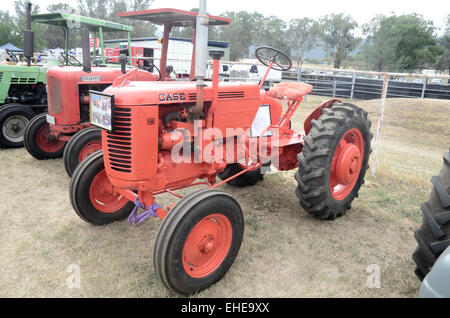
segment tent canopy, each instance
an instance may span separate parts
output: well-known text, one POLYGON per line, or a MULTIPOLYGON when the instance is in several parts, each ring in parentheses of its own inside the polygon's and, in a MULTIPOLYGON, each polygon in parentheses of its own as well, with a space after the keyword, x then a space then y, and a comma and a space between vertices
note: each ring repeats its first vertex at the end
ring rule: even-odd
POLYGON ((10 43, 8 43, 0 47, 0 50, 3 50, 8 49, 14 53, 23 53, 24 51, 22 49, 18 48, 12 44, 10 43))

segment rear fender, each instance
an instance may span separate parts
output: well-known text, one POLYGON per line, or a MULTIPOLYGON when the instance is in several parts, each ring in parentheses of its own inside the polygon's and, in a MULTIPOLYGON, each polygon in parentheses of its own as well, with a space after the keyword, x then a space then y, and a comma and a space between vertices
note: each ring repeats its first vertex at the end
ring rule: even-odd
POLYGON ((305 135, 309 135, 308 134, 312 127, 311 121, 315 118, 316 120, 320 117, 322 109, 325 108, 329 108, 335 103, 341 103, 341 100, 337 99, 331 99, 325 101, 320 104, 309 114, 304 123, 304 127, 305 135))

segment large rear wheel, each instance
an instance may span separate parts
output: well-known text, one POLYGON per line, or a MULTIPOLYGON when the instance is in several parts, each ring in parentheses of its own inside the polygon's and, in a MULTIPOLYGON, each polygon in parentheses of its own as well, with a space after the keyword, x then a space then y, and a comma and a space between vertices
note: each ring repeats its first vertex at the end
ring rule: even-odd
POLYGON ((441 253, 450 245, 450 151, 444 155, 444 161, 443 166, 438 176, 432 177, 432 181, 433 187, 428 201, 421 205, 421 209, 423 216, 423 222, 419 229, 415 232, 414 236, 418 245, 412 256, 416 266, 415 273, 421 281, 428 273, 441 253))
POLYGON ((104 225, 109 223, 127 218, 134 207, 134 203, 115 191, 113 186, 109 180, 104 167, 104 163, 102 151, 97 151, 80 163, 74 172, 71 179, 69 191, 71 203, 75 211, 82 220, 95 225, 104 225))
POLYGON ((63 156, 64 166, 69 178, 73 173, 78 164, 84 160, 88 156, 96 151, 101 150, 102 147, 101 142, 101 130, 94 127, 81 130, 74 135, 72 137, 67 143, 64 150, 63 156))
POLYGON ((367 112, 352 104, 346 103, 336 103, 330 108, 324 108, 320 117, 312 122, 312 127, 305 139, 303 150, 297 157, 299 161, 299 168, 295 175, 298 185, 296 193, 304 210, 321 219, 334 219, 338 216, 343 215, 351 206, 352 201, 358 196, 358 192, 364 181, 364 177, 368 166, 368 162, 371 151, 371 144, 372 135, 370 131, 371 122, 367 117, 367 112))
POLYGON ((24 144, 29 153, 37 159, 41 160, 48 159, 58 158, 62 156, 66 142, 58 139, 52 135, 50 126, 47 122, 46 115, 47 114, 43 113, 36 116, 30 121, 26 127, 24 135, 24 144))
POLYGON ((181 200, 170 212, 164 220, 157 235, 154 251, 154 262, 156 272, 167 288, 179 294, 190 295, 211 286, 222 278, 230 268, 239 250, 243 238, 244 220, 240 206, 233 197, 217 189, 206 189, 192 193, 181 200))
POLYGON ((31 119, 36 115, 29 107, 23 105, 15 104, 12 104, 4 106, 0 109, 0 145, 6 148, 13 148, 22 147, 23 143, 24 135, 26 127, 31 119))

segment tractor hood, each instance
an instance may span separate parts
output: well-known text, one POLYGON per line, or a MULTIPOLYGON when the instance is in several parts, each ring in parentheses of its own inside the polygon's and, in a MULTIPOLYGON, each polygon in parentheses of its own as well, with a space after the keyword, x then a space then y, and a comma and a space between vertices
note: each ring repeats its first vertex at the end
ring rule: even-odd
MULTIPOLYGON (((124 81, 124 84, 114 85, 107 88, 104 92, 108 94, 114 95, 116 105, 154 105, 163 104, 186 103, 195 102, 197 97, 197 89, 196 82, 179 82, 175 81, 161 82, 124 81)), ((227 83, 219 83, 218 100, 224 100, 237 99, 241 100, 250 99, 259 99, 260 94, 258 85, 250 83, 227 83)), ((214 98, 212 86, 212 82, 205 82, 204 101, 210 101, 214 98)))

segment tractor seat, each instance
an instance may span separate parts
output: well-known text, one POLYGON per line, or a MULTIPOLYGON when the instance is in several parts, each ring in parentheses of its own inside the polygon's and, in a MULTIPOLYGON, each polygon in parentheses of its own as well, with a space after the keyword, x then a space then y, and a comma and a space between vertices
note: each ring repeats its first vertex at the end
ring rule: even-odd
POLYGON ((275 85, 268 91, 268 95, 274 98, 283 99, 285 98, 289 100, 298 100, 313 90, 313 86, 309 84, 301 82, 282 82, 275 85))

